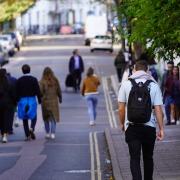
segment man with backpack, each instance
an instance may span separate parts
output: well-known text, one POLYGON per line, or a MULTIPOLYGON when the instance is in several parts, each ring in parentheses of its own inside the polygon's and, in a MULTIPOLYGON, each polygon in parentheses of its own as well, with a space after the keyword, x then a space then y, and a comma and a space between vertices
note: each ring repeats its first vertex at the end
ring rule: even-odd
POLYGON ((140 164, 141 150, 142 150, 144 166, 144 180, 153 180, 153 156, 154 146, 156 138, 159 140, 162 140, 164 136, 163 121, 163 114, 161 106, 163 105, 161 91, 156 81, 146 72, 148 69, 147 62, 140 60, 135 63, 135 71, 129 78, 129 80, 123 82, 120 88, 118 97, 119 107, 119 115, 121 127, 124 132, 125 130, 125 139, 127 143, 129 148, 130 158, 130 167, 133 179, 134 180, 142 180, 142 177, 140 164), (156 119, 159 127, 159 131, 156 136, 156 119), (154 113, 152 112, 154 107, 154 113))

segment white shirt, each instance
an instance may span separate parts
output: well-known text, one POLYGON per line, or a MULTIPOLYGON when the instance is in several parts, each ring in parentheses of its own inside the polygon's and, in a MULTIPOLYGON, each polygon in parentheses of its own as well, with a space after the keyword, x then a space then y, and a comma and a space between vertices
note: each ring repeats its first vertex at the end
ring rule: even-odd
MULTIPOLYGON (((118 102, 121 102, 126 103, 125 126, 125 131, 128 128, 129 122, 127 118, 127 104, 129 96, 130 91, 132 86, 131 82, 129 80, 127 81, 122 82, 119 92, 118 97, 118 102)), ((159 105, 163 105, 162 96, 161 90, 160 89, 157 83, 151 82, 149 85, 150 89, 150 93, 152 106, 159 105)), ((156 122, 155 124, 156 119, 154 114, 152 111, 150 121, 144 124, 152 127, 156 127, 156 122)), ((139 82, 143 82, 143 83, 147 80, 143 78, 144 79, 138 79, 134 80, 138 83, 139 82)))
POLYGON ((79 56, 74 56, 75 64, 75 69, 79 69, 80 67, 80 63, 79 56))

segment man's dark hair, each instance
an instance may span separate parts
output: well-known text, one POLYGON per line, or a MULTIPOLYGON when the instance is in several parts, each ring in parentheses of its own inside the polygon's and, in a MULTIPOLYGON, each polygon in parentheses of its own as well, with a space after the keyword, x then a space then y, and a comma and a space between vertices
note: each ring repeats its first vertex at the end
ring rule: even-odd
POLYGON ((140 70, 147 71, 148 70, 148 66, 147 61, 141 60, 137 60, 139 61, 136 61, 135 65, 135 69, 136 71, 140 70))
POLYGON ((175 65, 174 64, 174 62, 172 61, 168 61, 167 64, 175 65))
POLYGON ((73 55, 76 55, 78 51, 78 49, 74 49, 73 51, 73 55))
POLYGON ((22 70, 23 74, 27 74, 30 73, 30 69, 31 70, 29 65, 28 64, 24 64, 22 67, 22 70))

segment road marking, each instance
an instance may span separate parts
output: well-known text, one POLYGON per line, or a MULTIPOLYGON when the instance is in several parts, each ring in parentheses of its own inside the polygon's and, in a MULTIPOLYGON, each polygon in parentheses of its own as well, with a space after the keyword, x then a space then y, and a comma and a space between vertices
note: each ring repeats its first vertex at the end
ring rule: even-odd
POLYGON ((158 143, 171 143, 180 142, 180 140, 175 140, 177 139, 173 140, 168 140, 158 141, 158 143))
POLYGON ((97 132, 95 132, 94 135, 95 148, 96 156, 97 169, 97 173, 98 179, 99 180, 103 179, 101 177, 101 167, 100 160, 99 149, 98 145, 97 132))
POLYGON ((117 126, 118 128, 116 119, 112 105, 111 97, 110 96, 108 92, 107 78, 106 80, 106 78, 102 78, 103 86, 105 97, 106 107, 108 114, 109 120, 111 128, 117 128, 117 126))
POLYGON ((94 166, 95 164, 94 165, 95 161, 94 157, 95 159, 94 154, 94 150, 93 135, 91 131, 89 134, 90 149, 91 163, 91 180, 95 180, 95 168, 94 166))
MULTIPOLYGON (((50 143, 46 143, 46 145, 51 146, 89 146, 89 144, 72 144, 58 143, 52 143, 54 144, 50 143)), ((47 139, 47 141, 48 141, 48 140, 47 139)))
POLYGON ((110 124, 110 127, 113 128, 112 118, 111 117, 109 108, 108 103, 107 92, 108 90, 105 82, 105 78, 103 76, 102 79, 102 83, 104 94, 106 106, 107 111, 108 115, 108 119, 110 124))
POLYGON ((76 173, 74 174, 78 173, 76 174, 83 173, 90 173, 92 171, 88 170, 70 170, 68 171, 63 171, 66 173, 76 173))

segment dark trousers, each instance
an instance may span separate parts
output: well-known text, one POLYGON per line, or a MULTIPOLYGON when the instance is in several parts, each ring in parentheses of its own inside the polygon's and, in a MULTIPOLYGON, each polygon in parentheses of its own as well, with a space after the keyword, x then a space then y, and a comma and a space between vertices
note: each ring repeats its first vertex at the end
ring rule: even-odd
POLYGON ((13 127, 14 115, 15 111, 14 113, 14 107, 10 107, 12 108, 9 108, 8 117, 8 132, 11 133, 13 132, 13 127))
POLYGON ((80 89, 81 79, 81 72, 78 68, 76 71, 75 69, 73 73, 74 83, 74 87, 75 91, 79 90, 80 89))
POLYGON ((0 127, 1 133, 2 135, 6 133, 8 133, 9 127, 9 123, 8 119, 9 111, 10 108, 6 107, 2 107, 1 109, 0 107, 0 127))
POLYGON ((121 82, 125 69, 125 66, 120 67, 122 68, 118 68, 116 69, 119 82, 121 82))
MULTIPOLYGON (((28 119, 24 119, 23 121, 24 131, 27 138, 30 134, 29 130, 29 126, 28 119)), ((31 120, 31 124, 30 128, 34 131, 35 130, 36 120, 37 122, 37 117, 35 117, 35 118, 31 120)))
POLYGON ((154 147, 156 136, 156 132, 155 128, 148 126, 142 126, 144 125, 138 126, 134 125, 130 125, 126 131, 125 135, 126 137, 126 141, 128 145, 129 149, 130 159, 130 167, 133 179, 134 180, 142 180, 142 177, 140 164, 141 150, 142 150, 144 170, 144 180, 153 180, 153 167, 154 169, 153 156, 154 147))

